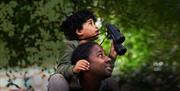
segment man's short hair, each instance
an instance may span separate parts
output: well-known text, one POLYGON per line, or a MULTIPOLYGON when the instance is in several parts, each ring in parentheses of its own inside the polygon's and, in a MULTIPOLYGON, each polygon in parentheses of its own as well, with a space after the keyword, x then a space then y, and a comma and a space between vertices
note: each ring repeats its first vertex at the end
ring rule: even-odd
POLYGON ((92 18, 95 22, 96 20, 96 18, 90 10, 82 10, 78 11, 69 16, 68 16, 66 20, 62 22, 61 29, 61 31, 63 31, 67 39, 72 40, 79 40, 77 35, 76 32, 77 28, 78 30, 82 29, 83 22, 84 24, 88 19, 92 18))
POLYGON ((73 51, 71 59, 71 64, 74 65, 76 64, 76 62, 82 59, 84 59, 88 61, 88 58, 91 52, 91 48, 92 49, 94 45, 98 45, 98 43, 94 42, 91 41, 91 42, 84 43, 80 45, 73 51))

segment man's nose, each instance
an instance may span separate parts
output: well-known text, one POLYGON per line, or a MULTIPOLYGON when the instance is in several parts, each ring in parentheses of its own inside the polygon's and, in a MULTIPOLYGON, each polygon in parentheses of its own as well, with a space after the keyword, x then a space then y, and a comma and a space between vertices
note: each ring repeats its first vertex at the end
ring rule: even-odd
POLYGON ((106 63, 110 63, 112 61, 111 58, 110 58, 107 56, 106 55, 105 61, 106 63))

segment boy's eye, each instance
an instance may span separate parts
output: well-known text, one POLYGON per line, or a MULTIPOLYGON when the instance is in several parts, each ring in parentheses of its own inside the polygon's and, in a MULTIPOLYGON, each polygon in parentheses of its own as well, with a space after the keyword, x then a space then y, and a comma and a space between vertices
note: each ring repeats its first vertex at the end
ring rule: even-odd
POLYGON ((93 25, 94 24, 93 20, 89 20, 89 24, 93 25))
POLYGON ((92 25, 94 23, 91 21, 88 23, 92 25))

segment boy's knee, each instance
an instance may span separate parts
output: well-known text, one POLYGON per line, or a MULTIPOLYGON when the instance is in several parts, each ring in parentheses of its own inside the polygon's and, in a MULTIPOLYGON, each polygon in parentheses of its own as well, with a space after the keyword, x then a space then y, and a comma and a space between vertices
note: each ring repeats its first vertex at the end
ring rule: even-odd
POLYGON ((69 91, 69 87, 68 83, 64 77, 63 75, 59 74, 56 74, 52 75, 49 79, 48 87, 48 91, 69 91))

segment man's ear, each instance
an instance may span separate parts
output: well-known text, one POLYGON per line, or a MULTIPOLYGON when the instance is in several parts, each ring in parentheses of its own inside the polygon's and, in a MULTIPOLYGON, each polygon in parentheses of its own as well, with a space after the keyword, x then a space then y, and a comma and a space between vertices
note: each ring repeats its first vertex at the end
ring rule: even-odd
POLYGON ((82 36, 83 34, 83 32, 82 31, 77 29, 76 32, 76 33, 78 36, 82 36))

